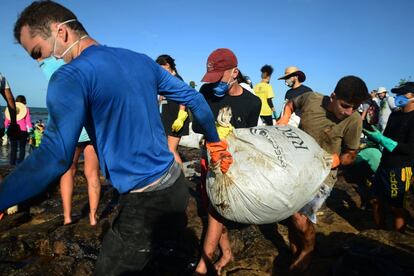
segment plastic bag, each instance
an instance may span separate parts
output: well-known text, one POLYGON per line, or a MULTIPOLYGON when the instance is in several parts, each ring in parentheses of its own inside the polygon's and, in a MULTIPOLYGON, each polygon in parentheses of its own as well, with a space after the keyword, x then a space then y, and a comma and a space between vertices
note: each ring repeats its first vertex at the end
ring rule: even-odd
POLYGON ((301 208, 315 196, 320 186, 330 170, 332 160, 331 155, 322 150, 313 138, 301 130, 291 126, 264 126, 246 129, 236 129, 226 139, 229 145, 229 150, 233 156, 234 162, 226 174, 222 174, 218 168, 211 168, 207 177, 207 192, 213 206, 223 217, 236 222, 255 224, 265 224, 280 221, 290 216, 301 208))
POLYGON ((200 144, 202 139, 203 139, 203 135, 201 134, 195 133, 192 129, 192 122, 190 122, 189 127, 189 135, 182 136, 178 145, 191 148, 200 148, 200 144))

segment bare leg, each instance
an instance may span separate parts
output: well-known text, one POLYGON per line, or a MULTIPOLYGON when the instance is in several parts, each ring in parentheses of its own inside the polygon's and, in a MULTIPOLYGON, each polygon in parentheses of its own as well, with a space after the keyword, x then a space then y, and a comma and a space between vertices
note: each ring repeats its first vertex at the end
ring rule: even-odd
POLYGON ((72 223, 71 212, 72 198, 74 182, 74 177, 77 169, 77 165, 78 161, 81 151, 81 147, 76 147, 76 148, 71 166, 61 177, 60 182, 60 186, 61 194, 63 209, 64 221, 64 225, 72 223))
POLYGON ((99 177, 99 162, 95 151, 92 145, 87 145, 84 149, 84 172, 87 180, 89 201, 90 213, 89 212, 90 225, 97 225, 97 216, 96 214, 99 203, 101 187, 99 177))
POLYGON ((300 247, 300 246, 296 231, 295 230, 292 217, 291 216, 288 220, 287 227, 288 225, 288 236, 290 249, 293 257, 295 258, 297 257, 296 254, 302 250, 300 247))
POLYGON ((178 152, 178 145, 181 138, 180 137, 168 136, 168 145, 170 152, 172 152, 174 156, 176 162, 180 164, 182 164, 182 161, 180 156, 178 152))
POLYGON ((293 226, 292 229, 295 233, 300 241, 301 248, 298 256, 293 262, 290 267, 290 270, 301 272, 306 270, 310 263, 315 244, 315 230, 313 225, 306 216, 299 213, 295 213, 292 217, 293 226))
POLYGON ((378 228, 379 229, 385 229, 385 214, 384 210, 383 205, 378 199, 375 198, 371 200, 373 215, 374 222, 378 228))
POLYGON ((394 224, 395 230, 403 233, 405 231, 406 223, 406 218, 405 220, 406 214, 406 210, 402 208, 391 207, 391 209, 394 215, 394 224))
POLYGON ((217 270, 217 274, 220 275, 221 269, 226 266, 229 262, 233 260, 233 257, 230 244, 227 228, 223 225, 222 234, 219 241, 219 245, 222 252, 222 256, 221 256, 220 260, 215 263, 215 269, 217 270))
POLYGON ((207 274, 207 267, 211 265, 213 256, 221 238, 223 230, 223 224, 216 219, 211 213, 211 206, 208 215, 208 225, 206 235, 204 241, 203 248, 203 252, 200 260, 196 268, 195 272, 201 274, 207 274))

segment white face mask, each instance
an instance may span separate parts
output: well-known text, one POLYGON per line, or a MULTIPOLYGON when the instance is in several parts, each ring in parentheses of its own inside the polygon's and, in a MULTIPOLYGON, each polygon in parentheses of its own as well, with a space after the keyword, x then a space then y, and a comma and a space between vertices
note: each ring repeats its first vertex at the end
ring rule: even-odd
POLYGON ((290 78, 285 80, 285 84, 289 87, 293 87, 294 83, 292 79, 293 78, 290 78))
MULTIPOLYGON (((52 55, 57 59, 62 59, 70 50, 72 48, 80 42, 80 40, 84 39, 85 38, 89 36, 87 35, 85 35, 81 37, 71 45, 60 55, 58 55, 55 53, 57 40, 57 34, 56 34, 54 42, 53 52, 52 55)), ((65 21, 61 23, 57 26, 57 30, 59 31, 59 28, 63 25, 68 23, 71 22, 77 21, 77 19, 72 19, 65 21)))

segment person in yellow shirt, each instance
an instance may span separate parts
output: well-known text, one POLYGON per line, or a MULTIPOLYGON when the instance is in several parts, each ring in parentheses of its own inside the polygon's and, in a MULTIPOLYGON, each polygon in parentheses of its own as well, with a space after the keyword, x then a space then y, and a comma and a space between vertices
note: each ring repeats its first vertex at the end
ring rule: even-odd
POLYGON ((273 70, 272 66, 268 65, 264 65, 261 69, 261 78, 262 78, 261 82, 257 84, 254 88, 255 93, 260 99, 262 103, 261 111, 260 113, 260 117, 265 125, 273 125, 273 117, 276 118, 275 114, 276 114, 274 106, 272 100, 274 97, 274 93, 271 85, 269 84, 273 70))

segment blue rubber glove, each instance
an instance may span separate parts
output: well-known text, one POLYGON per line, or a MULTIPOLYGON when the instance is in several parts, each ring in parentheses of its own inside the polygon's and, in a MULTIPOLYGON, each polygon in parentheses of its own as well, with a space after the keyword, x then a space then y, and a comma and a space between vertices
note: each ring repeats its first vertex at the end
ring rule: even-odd
POLYGON ((273 118, 274 119, 278 120, 277 119, 277 116, 276 111, 274 111, 272 112, 273 118))
POLYGON ((367 138, 379 144, 389 151, 390 152, 391 152, 395 149, 398 144, 399 143, 383 135, 376 127, 372 126, 373 130, 374 131, 370 131, 366 129, 363 129, 364 134, 368 137, 367 138))

